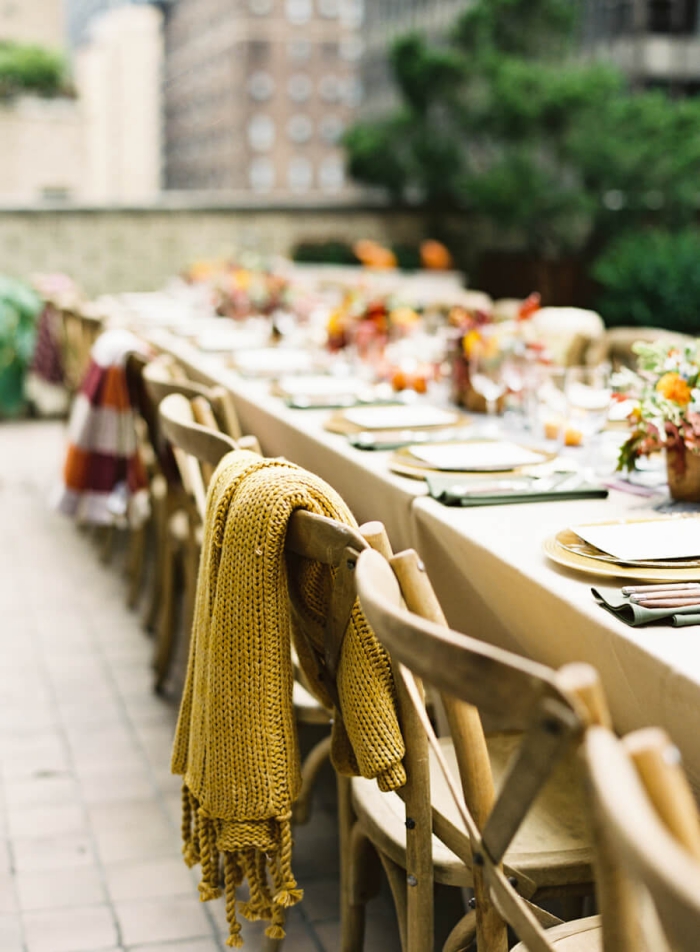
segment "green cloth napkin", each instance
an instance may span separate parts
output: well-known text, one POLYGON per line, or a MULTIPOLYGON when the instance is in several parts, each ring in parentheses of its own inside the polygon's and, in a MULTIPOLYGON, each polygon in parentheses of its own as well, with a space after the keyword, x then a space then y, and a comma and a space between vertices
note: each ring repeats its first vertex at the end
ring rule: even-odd
POLYGON ((494 476, 494 491, 489 493, 487 486, 476 486, 474 482, 462 480, 458 477, 442 474, 425 476, 430 495, 438 501, 449 506, 472 507, 594 498, 607 498, 608 490, 604 487, 587 484, 582 484, 570 489, 563 488, 559 492, 555 487, 546 490, 546 480, 542 480, 542 488, 538 490, 537 479, 529 482, 516 478, 503 477, 500 481, 494 476))
POLYGON ((655 623, 669 624, 675 627, 683 627, 695 625, 700 625, 700 609, 696 606, 651 609, 642 607, 630 601, 628 597, 618 588, 607 588, 599 587, 591 589, 593 595, 598 603, 628 625, 635 627, 655 623))

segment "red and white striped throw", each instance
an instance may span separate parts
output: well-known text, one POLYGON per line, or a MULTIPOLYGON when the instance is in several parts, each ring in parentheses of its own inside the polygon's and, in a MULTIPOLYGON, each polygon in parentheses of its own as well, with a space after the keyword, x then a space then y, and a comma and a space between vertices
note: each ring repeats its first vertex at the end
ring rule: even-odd
POLYGON ((68 431, 69 443, 64 464, 63 481, 56 502, 57 509, 83 522, 102 524, 141 524, 148 515, 148 479, 137 446, 135 410, 131 405, 126 379, 125 366, 127 355, 134 351, 144 351, 143 342, 124 329, 112 329, 101 334, 92 348, 90 363, 71 410, 68 431))

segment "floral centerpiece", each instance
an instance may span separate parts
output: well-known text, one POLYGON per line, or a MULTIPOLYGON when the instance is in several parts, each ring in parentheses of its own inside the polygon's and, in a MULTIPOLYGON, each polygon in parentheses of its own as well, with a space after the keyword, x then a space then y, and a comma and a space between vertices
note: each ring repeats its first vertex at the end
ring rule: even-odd
POLYGON ((628 395, 639 402, 628 418, 633 431, 621 448, 618 463, 618 469, 634 469, 638 457, 647 456, 665 449, 670 490, 674 498, 700 500, 700 339, 682 346, 672 345, 663 342, 649 343, 639 342, 632 346, 638 357, 638 373, 622 371, 619 380, 628 395))
MULTIPOLYGON (((482 412, 486 409, 486 401, 482 394, 475 391, 471 379, 471 358, 477 348, 481 346, 485 337, 489 337, 489 347, 516 348, 521 345, 522 349, 539 348, 539 343, 526 334, 526 323, 540 306, 540 295, 535 293, 518 304, 514 321, 505 321, 498 324, 499 333, 491 333, 494 323, 494 313, 489 310, 456 306, 449 311, 448 322, 453 329, 452 358, 451 363, 452 401, 473 411, 482 412)), ((498 402, 498 408, 502 409, 504 401, 502 397, 498 402)))

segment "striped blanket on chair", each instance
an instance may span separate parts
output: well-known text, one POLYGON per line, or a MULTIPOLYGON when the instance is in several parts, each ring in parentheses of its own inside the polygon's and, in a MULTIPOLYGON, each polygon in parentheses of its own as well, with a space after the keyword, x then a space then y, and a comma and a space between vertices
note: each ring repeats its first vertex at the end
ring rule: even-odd
POLYGON ((94 344, 88 368, 72 407, 68 429, 69 444, 67 449, 62 482, 55 507, 82 522, 98 524, 141 524, 148 515, 148 480, 137 446, 135 411, 131 404, 125 374, 125 362, 129 352, 145 350, 143 343, 127 330, 115 329, 104 332, 94 344))

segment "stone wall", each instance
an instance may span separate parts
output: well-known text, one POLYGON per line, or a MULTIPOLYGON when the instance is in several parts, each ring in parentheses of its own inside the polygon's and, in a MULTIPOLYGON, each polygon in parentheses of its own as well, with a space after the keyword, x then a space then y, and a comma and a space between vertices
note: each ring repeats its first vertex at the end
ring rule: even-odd
POLYGON ((348 241, 367 236, 382 242, 415 243, 427 234, 420 213, 391 211, 383 208, 315 207, 286 207, 254 208, 241 205, 214 207, 175 207, 173 198, 170 206, 127 209, 69 208, 63 209, 0 209, 0 272, 24 279, 34 272, 66 272, 79 282, 89 295, 157 289, 192 260, 230 255, 238 249, 251 249, 267 254, 288 254, 298 241, 331 239, 348 241))

